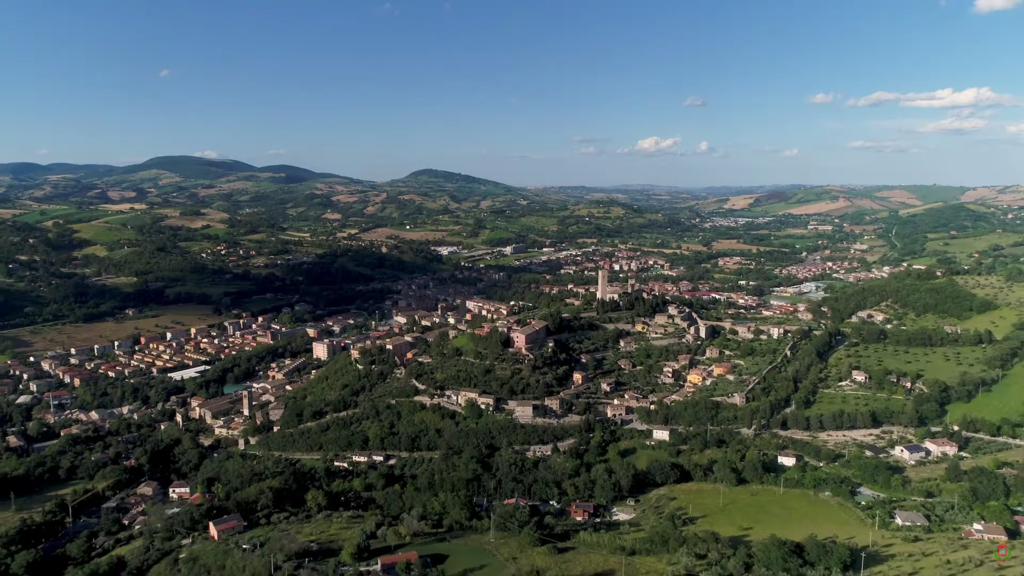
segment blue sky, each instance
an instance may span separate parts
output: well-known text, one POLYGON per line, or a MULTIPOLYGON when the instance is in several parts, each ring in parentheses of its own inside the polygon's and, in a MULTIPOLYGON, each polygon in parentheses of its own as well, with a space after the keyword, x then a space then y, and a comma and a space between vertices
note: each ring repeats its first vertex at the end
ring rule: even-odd
POLYGON ((286 163, 380 181, 430 166, 524 185, 650 183, 681 185, 800 183, 943 183, 972 185, 1024 183, 1024 7, 1021 0, 822 0, 552 1, 521 0, 252 1, 90 2, 0 2, 0 161, 130 163, 158 155, 204 153, 262 165, 286 163))

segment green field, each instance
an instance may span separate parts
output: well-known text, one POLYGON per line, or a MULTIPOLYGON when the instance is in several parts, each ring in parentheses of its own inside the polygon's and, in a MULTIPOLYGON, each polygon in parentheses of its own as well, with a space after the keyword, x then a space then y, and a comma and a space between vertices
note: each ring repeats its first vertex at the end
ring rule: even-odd
MULTIPOLYGON (((986 350, 980 347, 925 348, 890 346, 872 344, 843 349, 833 356, 831 363, 847 358, 853 366, 868 370, 885 367, 890 370, 904 370, 910 373, 919 373, 925 377, 947 379, 964 371, 971 372, 983 371, 987 368, 980 364, 986 350)), ((843 374, 842 379, 848 378, 849 374, 843 374)))
POLYGON ((101 243, 115 242, 120 240, 137 238, 136 232, 122 227, 98 223, 75 224, 72 227, 79 231, 76 235, 84 237, 94 242, 101 243))
POLYGON ((991 391, 985 392, 968 403, 959 403, 951 404, 948 408, 951 421, 955 421, 965 414, 978 415, 994 422, 1003 417, 1012 418, 1024 417, 1024 364, 1018 364, 1006 374, 1001 381, 992 387, 991 391))
POLYGON ((400 552, 417 551, 421 558, 425 557, 432 561, 432 566, 443 568, 445 574, 449 575, 492 574, 498 576, 511 574, 511 569, 504 561, 488 548, 489 542, 483 537, 477 536, 455 539, 450 541, 422 542, 405 546, 400 552))
POLYGON ((979 295, 992 300, 999 304, 1000 308, 971 318, 957 324, 963 328, 974 329, 990 329, 998 337, 1002 337, 1010 331, 1014 323, 1024 319, 1024 284, 1011 283, 994 276, 966 276, 956 278, 960 284, 979 295))
POLYGON ((15 220, 32 224, 40 224, 52 220, 58 219, 62 216, 79 211, 79 208, 67 207, 59 208, 47 209, 29 212, 13 218, 15 220))
POLYGON ((89 254, 99 256, 101 257, 109 255, 109 251, 106 247, 97 245, 98 246, 92 246, 79 250, 74 253, 77 255, 85 255, 89 254))
POLYGON ((6 529, 17 523, 21 518, 39 513, 49 503, 56 500, 65 500, 69 498, 76 499, 73 494, 89 489, 90 483, 82 481, 76 481, 55 486, 47 489, 43 492, 19 498, 15 491, 15 509, 11 510, 10 499, 4 498, 4 504, 0 505, 0 529, 6 529))
MULTIPOLYGON (((786 490, 779 494, 776 488, 757 486, 744 486, 721 489, 718 485, 702 484, 683 484, 657 490, 644 498, 638 509, 637 519, 644 521, 669 509, 688 510, 691 503, 696 521, 694 528, 700 530, 713 530, 728 536, 762 538, 772 534, 798 540, 812 534, 822 537, 834 536, 852 545, 867 547, 869 542, 873 545, 867 552, 864 575, 975 576, 994 574, 1022 574, 1024 558, 1016 556, 1004 566, 1005 571, 996 569, 992 558, 994 543, 966 541, 958 534, 950 533, 919 535, 912 541, 885 522, 879 523, 880 530, 872 533, 872 519, 864 519, 852 506, 833 498, 822 497, 803 490, 786 490)), ((590 574, 596 572, 578 571, 571 574, 590 574)))
MULTIPOLYGON (((997 462, 1024 461, 1024 447, 1013 448, 1013 449, 963 460, 960 464, 962 468, 968 468, 976 466, 989 466, 997 462)), ((920 465, 916 464, 907 468, 905 474, 913 480, 918 480, 941 477, 945 473, 946 463, 920 465)))
POLYGON ((854 411, 883 408, 887 407, 897 410, 903 410, 906 400, 900 397, 894 397, 883 394, 865 394, 822 391, 817 397, 814 403, 805 413, 809 414, 835 412, 839 410, 854 411))
POLYGON ((1012 243, 1024 240, 1024 235, 1004 232, 997 232, 974 237, 946 239, 937 239, 930 241, 926 244, 926 250, 933 251, 941 251, 960 256, 966 256, 986 249, 997 244, 1007 247, 1012 243))
POLYGON ((697 517, 696 529, 716 531, 726 536, 744 535, 754 538, 763 538, 772 534, 798 540, 810 534, 816 534, 821 537, 835 536, 842 541, 852 540, 867 543, 870 528, 853 508, 837 499, 822 497, 803 490, 784 490, 780 495, 776 487, 744 486, 721 489, 720 485, 689 483, 660 489, 645 497, 637 509, 638 517, 660 514, 671 508, 688 511, 692 504, 692 516, 697 517))

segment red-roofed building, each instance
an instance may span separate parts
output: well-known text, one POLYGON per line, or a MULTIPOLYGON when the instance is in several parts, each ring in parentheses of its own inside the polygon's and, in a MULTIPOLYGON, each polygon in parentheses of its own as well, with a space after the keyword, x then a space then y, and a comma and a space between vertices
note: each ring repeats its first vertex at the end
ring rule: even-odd
POLYGON ((577 521, 588 521, 595 512, 596 508, 593 503, 583 502, 572 502, 569 508, 569 511, 572 518, 577 521))
POLYGON ((218 541, 222 537, 241 532, 245 529, 245 523, 240 514, 234 514, 215 520, 209 522, 209 532, 212 538, 218 541))
POLYGON ((512 499, 508 499, 503 502, 504 505, 520 505, 525 506, 529 504, 528 500, 521 498, 514 498, 512 499))
POLYGON ((389 575, 398 574, 398 566, 406 563, 411 564, 416 564, 420 561, 418 552, 412 551, 378 558, 377 569, 379 573, 389 575))

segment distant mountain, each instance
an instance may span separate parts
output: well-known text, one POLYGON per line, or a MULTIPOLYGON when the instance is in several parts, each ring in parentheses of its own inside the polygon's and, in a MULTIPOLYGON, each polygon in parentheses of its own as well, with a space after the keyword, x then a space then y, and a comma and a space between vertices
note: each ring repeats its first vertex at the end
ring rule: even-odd
POLYGON ((116 166, 91 164, 81 165, 62 163, 43 165, 35 163, 19 162, 15 163, 0 164, 0 177, 7 177, 18 180, 38 180, 52 176, 75 175, 95 175, 117 171, 116 166))
POLYGON ((523 193, 524 189, 498 182, 464 174, 435 169, 422 169, 413 172, 402 178, 380 183, 388 187, 430 187, 436 190, 461 191, 470 192, 474 194, 488 192, 492 194, 499 194, 506 193, 519 194, 523 193))

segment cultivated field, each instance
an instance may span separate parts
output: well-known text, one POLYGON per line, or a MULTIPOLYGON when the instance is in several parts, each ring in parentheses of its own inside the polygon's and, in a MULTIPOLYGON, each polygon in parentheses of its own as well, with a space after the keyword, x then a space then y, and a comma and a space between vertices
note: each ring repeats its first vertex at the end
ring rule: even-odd
POLYGON ((4 209, 0 209, 0 220, 13 218, 20 215, 25 214, 26 211, 20 210, 4 209))
POLYGON ((220 321, 223 317, 212 315, 212 306, 192 305, 179 305, 158 308, 154 309, 155 317, 143 318, 129 317, 121 321, 111 321, 82 324, 68 324, 30 327, 4 332, 6 336, 14 337, 19 351, 27 352, 52 350, 75 345, 111 341, 136 333, 144 334, 158 331, 163 327, 187 327, 209 324, 220 321))
POLYGON ((1014 242, 1024 240, 1024 235, 1002 232, 997 232, 976 237, 932 240, 925 245, 927 250, 941 251, 960 256, 966 256, 985 249, 997 244, 1007 247, 1014 242))
POLYGON ((902 410, 907 402, 904 398, 891 396, 880 393, 828 391, 822 391, 817 397, 813 405, 807 410, 807 414, 834 412, 838 410, 844 410, 850 412, 855 412, 859 410, 872 409, 887 407, 897 410, 902 410))
POLYGON ((752 251, 773 250, 773 248, 748 245, 736 240, 729 239, 727 240, 716 241, 713 246, 713 249, 718 250, 748 250, 752 251))
POLYGON ((724 207, 726 209, 741 209, 748 208, 760 194, 751 194, 747 195, 742 195, 730 197, 724 207))
POLYGON ((966 276, 957 277, 957 281, 962 285, 978 295, 991 299, 1000 305, 998 309, 975 316, 958 324, 961 328, 972 329, 989 329, 998 337, 1004 336, 1011 331, 1014 324, 1019 321, 1024 319, 1024 285, 1010 283, 1000 278, 993 276, 966 276))
POLYGON ((401 230, 386 228, 378 228, 362 234, 360 236, 365 239, 381 241, 393 237, 416 240, 438 240, 446 237, 449 232, 441 231, 423 231, 401 230))
MULTIPOLYGON (((910 373, 920 373, 925 377, 948 379, 962 372, 979 372, 987 369, 980 362, 985 350, 979 347, 920 348, 872 344, 842 349, 833 356, 830 365, 847 358, 852 366, 869 370, 882 367, 892 370, 904 370, 910 373)), ((841 374, 841 378, 847 379, 850 374, 841 374)))

